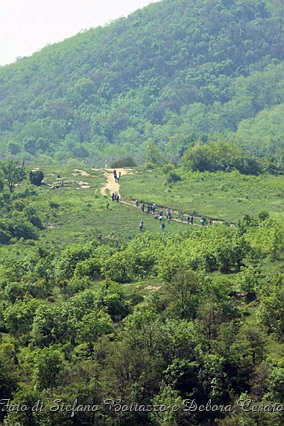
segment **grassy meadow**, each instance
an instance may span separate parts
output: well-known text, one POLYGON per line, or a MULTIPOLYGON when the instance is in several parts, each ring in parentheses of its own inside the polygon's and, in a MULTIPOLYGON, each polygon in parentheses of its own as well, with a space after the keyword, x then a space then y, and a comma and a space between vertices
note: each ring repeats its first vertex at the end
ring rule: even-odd
POLYGON ((284 177, 268 175, 252 176, 242 175, 238 172, 226 173, 222 172, 210 173, 190 172, 181 175, 181 181, 169 184, 166 181, 166 175, 160 170, 155 169, 137 172, 124 177, 121 189, 122 197, 128 199, 133 199, 137 198, 146 202, 153 202, 182 212, 204 217, 214 218, 233 223, 246 214, 255 215, 262 211, 267 211, 271 216, 279 218, 284 217, 284 177))

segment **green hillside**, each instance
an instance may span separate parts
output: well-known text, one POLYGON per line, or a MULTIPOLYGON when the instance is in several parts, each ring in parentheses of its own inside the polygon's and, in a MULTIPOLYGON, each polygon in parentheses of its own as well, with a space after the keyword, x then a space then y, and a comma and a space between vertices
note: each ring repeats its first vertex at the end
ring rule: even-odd
POLYGON ((14 64, 0 68, 0 147, 2 159, 16 157, 32 161, 52 158, 57 162, 72 158, 84 159, 89 165, 102 167, 106 158, 111 161, 130 154, 139 164, 146 159, 145 147, 148 141, 154 142, 167 160, 178 159, 186 147, 203 134, 207 135, 207 140, 216 140, 217 136, 239 144, 254 155, 275 154, 275 146, 283 148, 283 136, 284 68, 283 1, 271 0, 246 2, 242 0, 163 0, 105 26, 86 31, 61 43, 49 46, 28 58, 22 58, 14 64), (168 143, 172 144, 172 153, 168 153, 168 143))
POLYGON ((108 25, 87 31, 0 69, 0 426, 282 426, 284 422, 284 221, 284 124, 284 0, 162 0, 108 25))
POLYGON ((248 176, 235 172, 181 172, 181 181, 169 182, 165 167, 148 170, 144 168, 118 169, 122 174, 119 183, 114 182, 112 170, 85 168, 82 162, 72 160, 65 164, 48 164, 39 170, 36 162, 32 168, 13 162, 0 162, 0 426, 187 426, 282 426, 284 422, 283 404, 284 296, 284 271, 283 176, 248 176), (233 227, 216 220, 201 225, 200 217, 195 216, 193 225, 180 217, 196 208, 205 213, 217 213, 216 208, 227 218, 239 216, 233 227), (156 202, 158 211, 163 210, 164 231, 155 215, 141 209, 142 201, 146 204, 156 202), (111 200, 112 186, 118 184, 121 197, 119 202, 111 200), (168 222, 164 215, 166 207, 171 209, 172 217, 168 222), (35 186, 35 176, 41 178, 41 183, 35 186), (137 196, 139 200, 138 208, 133 201, 137 196), (138 227, 142 218, 144 227, 138 227))

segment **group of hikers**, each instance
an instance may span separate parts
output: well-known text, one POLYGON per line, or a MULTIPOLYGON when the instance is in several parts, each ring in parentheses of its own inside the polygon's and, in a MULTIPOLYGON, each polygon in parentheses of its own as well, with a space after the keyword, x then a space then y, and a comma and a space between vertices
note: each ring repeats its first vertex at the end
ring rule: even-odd
MULTIPOLYGON (((142 212, 146 212, 148 214, 152 214, 154 218, 155 219, 159 220, 161 230, 165 230, 164 215, 164 210, 162 209, 158 211, 155 203, 149 204, 146 206, 144 202, 140 205, 138 199, 136 199, 135 202, 136 207, 138 208, 140 207, 142 212)), ((170 209, 168 207, 165 211, 165 217, 168 223, 171 219, 172 218, 170 209)), ((194 220, 193 216, 191 216, 187 215, 186 219, 188 224, 189 224, 193 225, 194 221, 194 220)), ((143 223, 143 219, 141 219, 139 225, 140 230, 142 231, 144 222, 143 223)), ((182 223, 185 219, 183 214, 181 214, 180 217, 182 223)), ((205 223, 204 219, 202 224, 203 226, 205 223)))
MULTIPOLYGON (((120 198, 118 192, 113 192, 115 193, 112 193, 111 197, 112 201, 116 201, 119 202, 120 198)), ((106 204, 106 209, 109 209, 109 201, 107 201, 106 204)))
POLYGON ((118 203, 120 198, 118 192, 113 192, 111 196, 112 200, 113 201, 117 201, 118 203))
MULTIPOLYGON (((138 200, 136 198, 135 203, 136 207, 139 208, 140 206, 142 213, 146 212, 148 214, 152 214, 154 218, 154 219, 159 219, 161 231, 165 229, 164 216, 164 210, 162 209, 158 211, 155 203, 149 204, 146 206, 144 202, 140 205, 138 200)), ((180 221, 182 222, 186 221, 189 225, 193 225, 194 223, 194 216, 186 215, 185 216, 182 212, 179 217, 180 221)), ((165 217, 168 223, 171 219, 172 218, 170 209, 168 208, 166 209, 165 210, 165 217)), ((200 225, 204 227, 207 222, 204 218, 200 218, 200 225)), ((144 229, 143 228, 144 223, 142 218, 139 225, 140 230, 144 229)), ((213 222, 210 218, 208 222, 210 226, 213 222)))
POLYGON ((114 169, 113 172, 115 182, 118 182, 121 177, 121 173, 119 170, 118 175, 116 169, 114 169))
MULTIPOLYGON (((146 205, 143 201, 140 205, 138 198, 135 201, 136 208, 141 208, 142 213, 152 214, 154 219, 159 220, 160 224, 160 228, 163 232, 165 228, 164 217, 165 212, 165 217, 168 223, 172 219, 171 210, 168 208, 164 210, 162 209, 158 210, 156 203, 149 203, 146 205)), ((189 225, 194 225, 194 216, 186 215, 185 216, 182 212, 179 217, 180 221, 182 222, 186 221, 189 225)), ((118 182, 121 177, 121 172, 114 169, 113 173, 115 181, 118 182)), ((118 192, 113 192, 111 196, 112 201, 116 201, 119 202, 120 198, 118 192)), ((139 223, 139 227, 140 231, 143 231, 144 221, 142 218, 139 223)), ((200 218, 200 226, 204 226, 206 222, 204 218, 200 218)), ((106 207, 108 210, 109 206, 109 202, 107 202, 106 207)), ((209 220, 209 224, 211 225, 213 221, 209 220)))

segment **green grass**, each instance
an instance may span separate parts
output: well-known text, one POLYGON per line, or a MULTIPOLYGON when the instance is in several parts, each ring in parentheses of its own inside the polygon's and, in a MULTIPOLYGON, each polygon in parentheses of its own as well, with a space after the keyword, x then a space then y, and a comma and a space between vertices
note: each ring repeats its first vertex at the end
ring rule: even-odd
POLYGON ((229 222, 235 222, 245 214, 257 215, 261 211, 267 211, 272 216, 284 219, 284 176, 263 175, 259 176, 245 176, 238 173, 226 173, 222 172, 214 173, 207 173, 192 172, 183 174, 181 182, 166 184, 166 176, 160 170, 150 170, 123 177, 122 192, 123 197, 129 199, 137 198, 146 202, 153 202, 186 213, 219 219, 229 222))

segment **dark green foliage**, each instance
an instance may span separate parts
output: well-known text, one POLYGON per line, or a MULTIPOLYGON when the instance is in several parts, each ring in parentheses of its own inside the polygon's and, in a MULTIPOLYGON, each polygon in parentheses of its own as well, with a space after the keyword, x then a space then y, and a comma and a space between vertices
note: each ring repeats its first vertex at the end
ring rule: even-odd
POLYGON ((8 227, 8 231, 9 231, 12 237, 19 239, 19 238, 28 239, 34 240, 38 238, 36 231, 32 226, 30 226, 28 222, 25 222, 17 220, 14 221, 14 220, 9 223, 8 227))
POLYGON ((0 229, 0 244, 7 244, 9 243, 11 238, 11 234, 9 232, 2 229, 0 229))
POLYGON ((0 222, 0 244, 9 244, 13 239, 34 240, 38 239, 37 229, 43 229, 44 227, 35 207, 32 207, 27 201, 27 200, 16 198, 13 193, 13 197, 8 197, 3 204, 2 209, 2 219, 0 222))
POLYGON ((170 172, 167 176, 167 179, 166 180, 168 184, 177 182, 181 180, 181 176, 174 172, 170 172))
MULTIPOLYGON (((16 367, 12 359, 9 360, 9 358, 2 355, 0 358, 0 397, 2 401, 11 398, 12 391, 16 390, 18 380, 16 367), (14 368, 10 368, 12 364, 14 368)), ((3 420, 6 414, 4 410, 1 410, 0 415, 0 421, 4 421, 3 420)))
POLYGON ((0 169, 3 175, 4 179, 4 181, 7 185, 11 194, 14 190, 16 185, 23 181, 26 177, 26 172, 24 168, 19 166, 18 161, 8 160, 6 161, 2 161, 0 165, 0 169))
POLYGON ((126 299, 124 294, 121 288, 116 284, 107 280, 105 284, 101 289, 99 296, 98 307, 106 310, 106 311, 111 317, 115 321, 120 321, 125 317, 131 312, 131 308, 129 303, 126 299))
POLYGON ((44 178, 44 173, 40 170, 31 170, 29 174, 30 183, 37 186, 40 186, 42 181, 44 178))
POLYGON ((92 247, 78 247, 68 248, 64 251, 62 253, 59 259, 57 267, 57 274, 60 279, 68 278, 72 277, 74 273, 76 268, 78 268, 78 263, 90 258, 92 247))
POLYGON ((88 259, 78 262, 74 271, 74 276, 78 277, 82 277, 86 276, 90 279, 94 280, 100 277, 101 275, 101 263, 99 259, 95 258, 88 258, 88 259))
POLYGON ((58 209, 60 206, 60 204, 55 202, 51 200, 49 204, 51 208, 56 209, 58 209))
POLYGON ((43 348, 37 355, 35 372, 36 380, 39 390, 50 388, 54 388, 58 384, 59 384, 63 375, 64 363, 63 357, 60 351, 49 348, 43 348))
POLYGON ((125 158, 118 159, 118 160, 112 163, 110 167, 113 168, 130 167, 136 167, 137 165, 133 158, 129 157, 125 157, 125 158))
POLYGON ((198 142, 195 146, 187 149, 182 158, 183 162, 185 168, 194 171, 199 171, 203 172, 207 171, 211 172, 220 171, 224 171, 228 172, 234 170, 238 170, 241 174, 256 175, 262 172, 261 164, 255 159, 249 156, 240 148, 228 143, 221 141, 213 143, 212 142, 207 145, 198 142))

